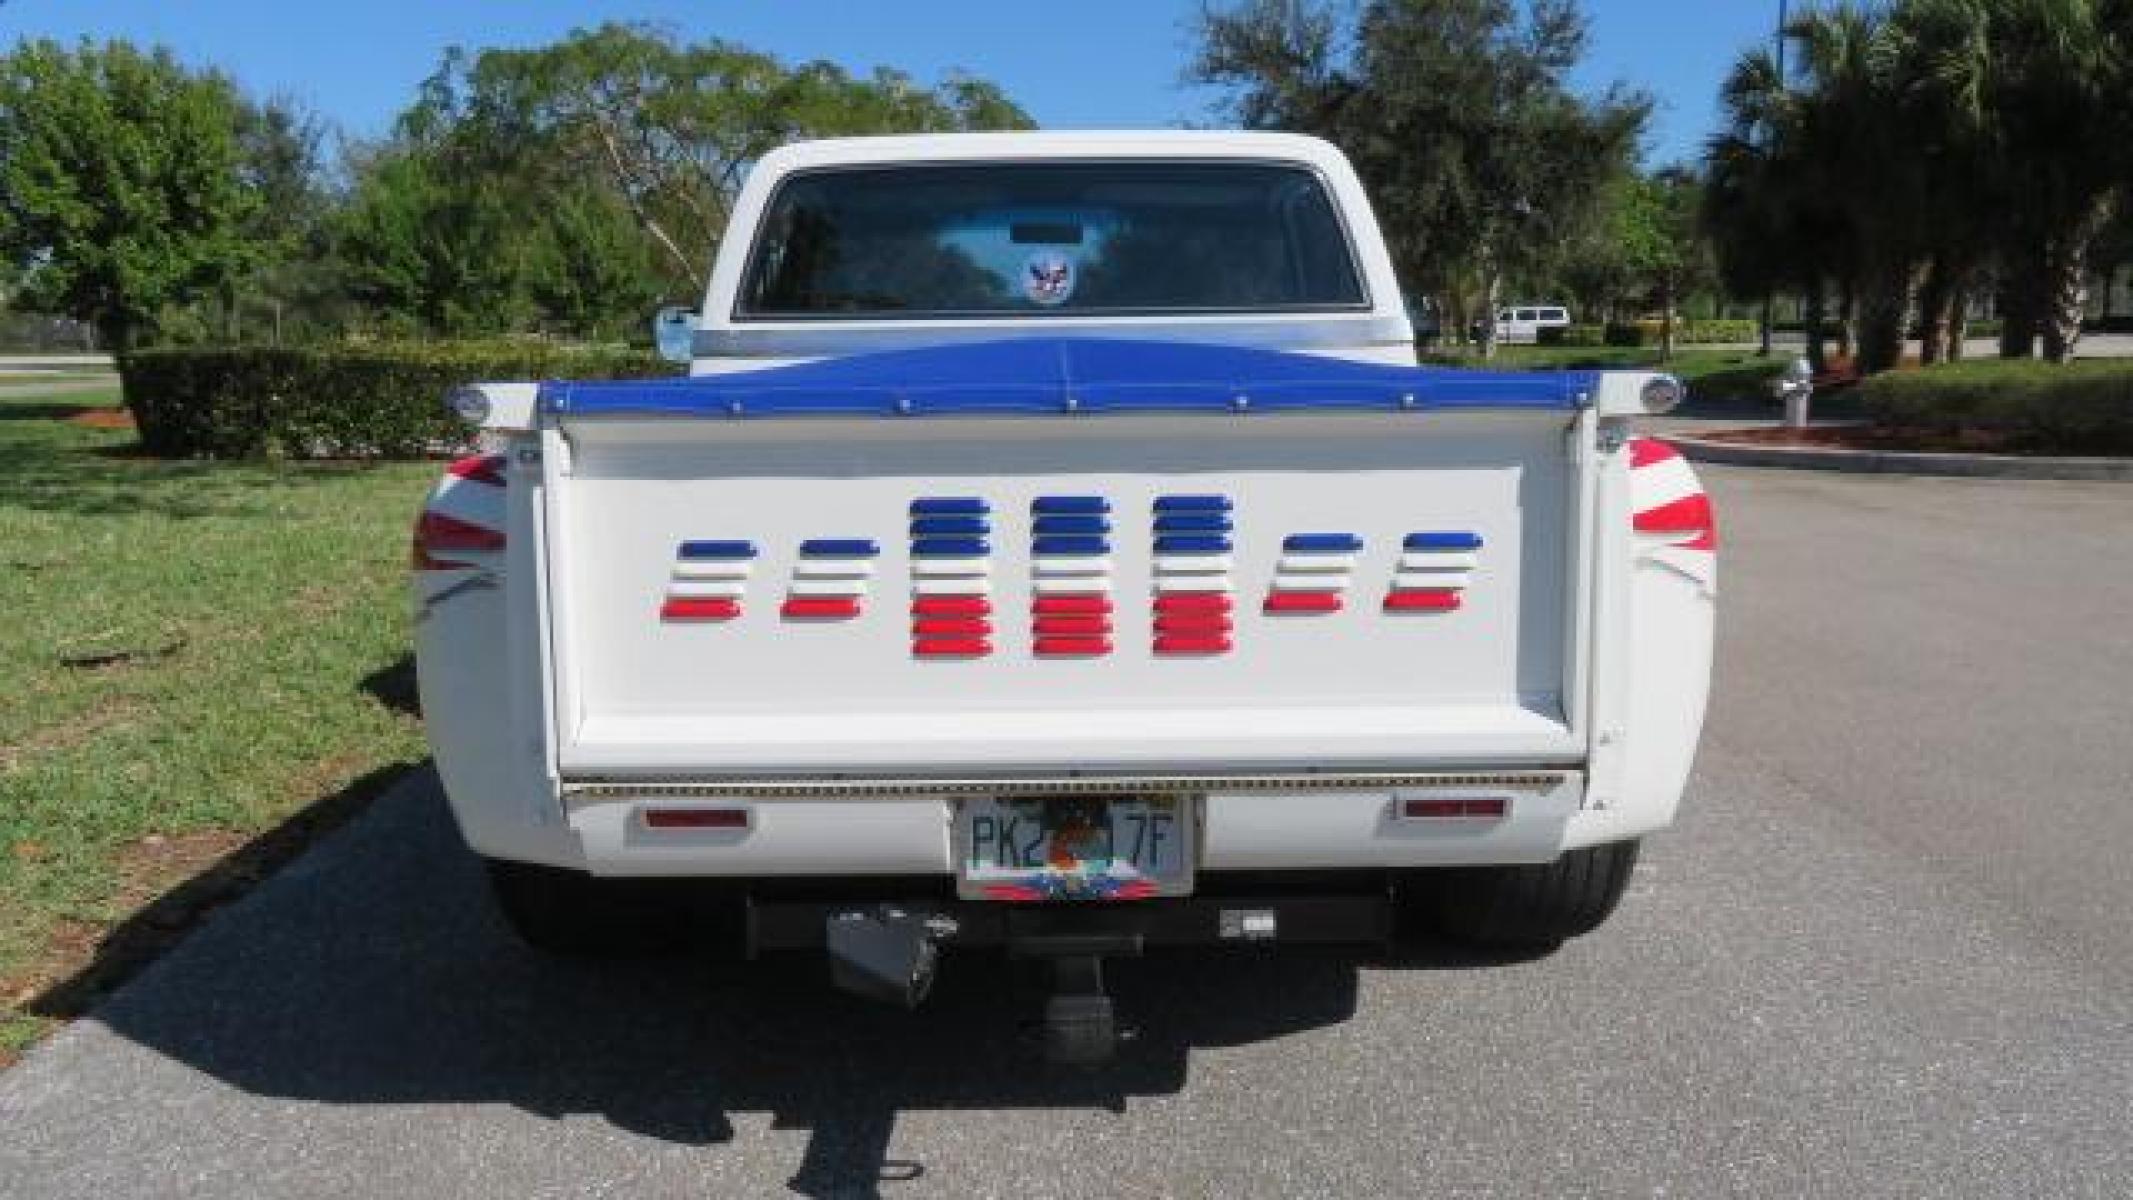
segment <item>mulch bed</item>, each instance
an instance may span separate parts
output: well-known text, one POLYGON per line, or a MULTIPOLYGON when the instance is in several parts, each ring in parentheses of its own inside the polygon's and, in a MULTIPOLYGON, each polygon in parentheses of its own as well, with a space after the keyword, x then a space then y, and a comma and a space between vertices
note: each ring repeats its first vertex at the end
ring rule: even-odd
POLYGON ((86 408, 68 417, 69 423, 92 428, 130 430, 135 429, 135 420, 128 410, 117 408, 86 408))

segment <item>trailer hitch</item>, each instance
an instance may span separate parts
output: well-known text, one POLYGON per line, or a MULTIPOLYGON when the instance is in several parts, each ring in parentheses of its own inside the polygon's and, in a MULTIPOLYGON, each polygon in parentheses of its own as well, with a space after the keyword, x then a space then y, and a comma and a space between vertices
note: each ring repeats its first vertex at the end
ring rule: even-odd
POLYGON ((825 936, 833 985, 858 995, 911 1009, 923 1001, 930 991, 938 964, 938 943, 956 934, 959 924, 950 916, 887 905, 830 912, 826 923, 825 936))
MULTIPOLYGON (((961 931, 957 919, 941 913, 884 904, 830 911, 825 918, 824 933, 833 986, 863 997, 912 1010, 928 996, 938 967, 939 944, 961 931)), ((1009 938, 1010 951, 1017 957, 1045 959, 1052 980, 1041 1027, 1044 1058, 1055 1064, 1079 1066, 1100 1065, 1114 1057, 1121 1035, 1112 999, 1105 990, 1102 966, 1105 955, 1139 955, 1143 941, 1138 935, 1034 935, 1009 938)))

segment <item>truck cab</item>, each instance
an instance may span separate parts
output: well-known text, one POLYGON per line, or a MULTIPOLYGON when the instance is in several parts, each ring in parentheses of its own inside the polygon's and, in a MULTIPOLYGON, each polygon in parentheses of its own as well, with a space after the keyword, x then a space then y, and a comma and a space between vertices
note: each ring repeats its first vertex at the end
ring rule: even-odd
POLYGON ((1054 963, 1049 1044, 1062 1059, 1107 1054, 1114 1029, 1100 962, 1176 944, 1376 943, 1442 935, 1491 944, 1550 945, 1594 928, 1620 900, 1640 839, 1671 822, 1698 737, 1709 673, 1717 531, 1687 463, 1630 423, 1681 398, 1674 380, 1640 373, 1482 373, 1415 366, 1412 330, 1368 199, 1336 148, 1288 134, 951 134, 795 144, 765 157, 744 186, 686 343, 687 376, 636 382, 498 382, 454 393, 491 448, 446 471, 418 523, 413 585, 423 706, 448 798, 511 923, 536 946, 608 951, 653 931, 724 935, 718 953, 826 949, 836 982, 915 1004, 944 953, 995 944, 1054 963))

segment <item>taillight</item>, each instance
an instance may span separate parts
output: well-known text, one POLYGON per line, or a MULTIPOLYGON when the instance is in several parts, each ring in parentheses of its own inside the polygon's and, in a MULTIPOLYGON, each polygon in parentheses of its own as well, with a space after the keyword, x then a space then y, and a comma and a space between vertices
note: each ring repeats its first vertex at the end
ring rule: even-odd
POLYGON ((1456 796, 1409 797, 1403 803, 1402 814, 1409 819, 1447 819, 1466 818, 1501 819, 1509 814, 1508 798, 1497 796, 1468 797, 1456 796))
POLYGON ((440 556, 455 553, 490 553, 502 550, 506 539, 501 532, 431 510, 424 510, 413 527, 410 563, 413 570, 463 569, 473 564, 440 556))
POLYGON ((749 812, 743 808, 646 808, 641 810, 641 818, 646 827, 653 829, 672 830, 705 829, 745 829, 749 823, 749 812))

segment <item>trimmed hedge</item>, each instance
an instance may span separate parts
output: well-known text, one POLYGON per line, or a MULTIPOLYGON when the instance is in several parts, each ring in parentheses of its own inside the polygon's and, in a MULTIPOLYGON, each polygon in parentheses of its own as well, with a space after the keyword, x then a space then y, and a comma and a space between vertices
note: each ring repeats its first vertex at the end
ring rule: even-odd
POLYGON ((152 349, 130 353, 119 364, 125 399, 147 452, 168 457, 417 458, 466 444, 471 431, 444 408, 443 397, 453 387, 470 382, 562 378, 636 378, 675 374, 676 368, 646 351, 563 346, 531 340, 446 343, 371 343, 298 348, 222 347, 152 349))
POLYGON ((1911 371, 1889 372, 1865 378, 1857 390, 1866 414, 1879 425, 1953 436, 1969 431, 2004 435, 2012 448, 2033 452, 2100 455, 2133 453, 2133 361, 2090 360, 2061 365, 2021 360, 1975 360, 1911 371))
POLYGON ((1539 330, 1537 336, 1538 344, 1550 346, 1596 347, 1607 344, 1605 340, 1606 327, 1593 324, 1573 324, 1561 327, 1546 327, 1539 330))
MULTIPOLYGON (((1684 320, 1677 320, 1673 329, 1676 345, 1732 343, 1753 343, 1759 339, 1759 327, 1756 321, 1743 319, 1684 320)), ((1602 328, 1603 344, 1614 346, 1658 346, 1664 335, 1663 321, 1655 319, 1640 319, 1635 321, 1610 323, 1602 328)))

